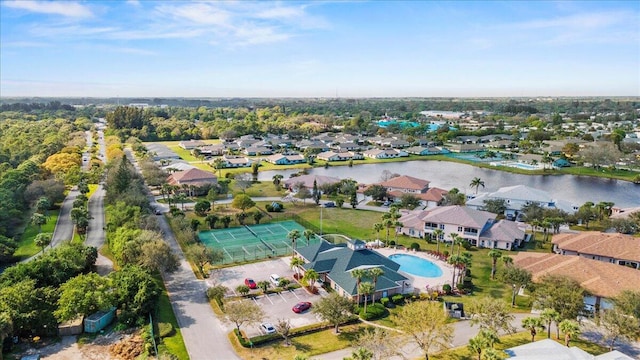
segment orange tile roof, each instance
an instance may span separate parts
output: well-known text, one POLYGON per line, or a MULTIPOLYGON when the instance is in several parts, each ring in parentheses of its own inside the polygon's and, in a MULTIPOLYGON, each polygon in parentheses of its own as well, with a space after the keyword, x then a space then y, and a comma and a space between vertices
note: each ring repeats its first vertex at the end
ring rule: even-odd
POLYGON ((604 256, 619 259, 640 261, 640 238, 635 237, 618 233, 605 233, 590 231, 591 232, 571 233, 564 233, 553 236, 552 243, 556 245, 563 250, 574 251, 583 254, 590 254, 604 256))
POLYGON ((417 190, 421 190, 428 186, 430 182, 426 180, 421 179, 405 175, 397 177, 395 177, 379 184, 385 187, 390 187, 395 188, 417 190))
POLYGON ((212 173, 198 169, 199 168, 193 168, 188 170, 177 172, 169 176, 168 182, 171 183, 191 182, 200 181, 216 181, 217 179, 216 175, 212 173))
POLYGON ((613 298, 617 296, 624 290, 635 290, 640 289, 640 270, 601 261, 593 260, 578 256, 565 256, 556 254, 529 252, 520 252, 514 258, 514 266, 530 271, 534 282, 548 274, 566 276, 575 280, 591 294, 607 298, 613 298))

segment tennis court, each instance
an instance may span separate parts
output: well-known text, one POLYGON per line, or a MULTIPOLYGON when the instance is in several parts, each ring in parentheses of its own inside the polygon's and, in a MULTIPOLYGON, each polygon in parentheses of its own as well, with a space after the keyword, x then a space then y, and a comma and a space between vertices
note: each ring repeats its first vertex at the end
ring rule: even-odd
MULTIPOLYGON (((247 225, 240 227, 202 231, 199 234, 200 239, 206 246, 223 251, 225 257, 223 263, 251 260, 291 254, 292 250, 291 245, 291 241, 287 237, 288 233, 293 230, 299 230, 302 237, 297 240, 299 245, 306 245, 306 239, 302 234, 305 228, 296 222, 291 220, 287 221, 254 225, 247 225)), ((314 235, 309 240, 310 244, 316 243, 321 240, 314 235)))

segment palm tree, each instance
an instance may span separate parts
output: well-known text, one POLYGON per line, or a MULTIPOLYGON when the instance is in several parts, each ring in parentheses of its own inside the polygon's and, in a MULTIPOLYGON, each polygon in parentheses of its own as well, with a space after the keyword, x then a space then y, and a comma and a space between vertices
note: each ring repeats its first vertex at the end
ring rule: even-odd
POLYGON ((440 238, 444 235, 444 231, 440 229, 436 229, 432 233, 435 238, 436 242, 436 253, 439 254, 439 248, 440 238))
POLYGON ((315 289, 315 282, 319 279, 319 275, 314 269, 310 269, 305 272, 303 279, 307 284, 310 289, 315 289))
POLYGON ((225 162, 222 159, 218 158, 213 163, 213 165, 214 169, 218 170, 218 176, 220 179, 221 175, 221 168, 222 170, 225 166, 225 162))
MULTIPOLYGON (((350 271, 352 277, 356 279, 356 288, 359 288, 362 278, 367 276, 367 271, 363 269, 354 269, 350 271)), ((357 302, 359 305, 360 301, 360 292, 358 292, 357 302)))
POLYGON ((368 295, 374 292, 375 290, 374 286, 372 283, 368 282, 362 282, 358 287, 358 294, 363 294, 365 299, 364 300, 364 312, 366 313, 368 299, 368 295))
POLYGON ((497 263, 498 258, 502 257, 502 252, 498 250, 493 249, 489 251, 487 255, 492 258, 492 262, 491 279, 494 280, 495 278, 497 263))
POLYGON ((483 351, 490 349, 492 349, 495 344, 500 342, 500 341, 497 335, 494 331, 486 329, 481 329, 477 335, 469 340, 469 344, 467 346, 471 351, 478 354, 478 360, 481 360, 483 351))
POLYGON ((534 342, 538 330, 542 330, 544 329, 544 325, 543 320, 539 317, 527 317, 522 320, 522 327, 529 330, 532 337, 531 343, 532 342, 534 342))
POLYGON ((388 218, 383 220, 383 224, 386 229, 386 238, 385 245, 388 246, 389 242, 389 236, 391 227, 395 226, 394 225, 394 221, 392 219, 388 218))
POLYGON ((310 239, 314 234, 314 232, 313 231, 309 229, 305 229, 302 234, 306 239, 307 243, 307 247, 308 245, 309 247, 310 239))
POLYGON ((454 232, 453 232, 449 234, 449 236, 451 239, 451 249, 450 254, 452 255, 454 251, 454 246, 456 242, 457 237, 458 239, 458 234, 454 232))
POLYGON ((273 176, 272 181, 278 191, 280 188, 281 180, 283 179, 283 175, 279 174, 277 174, 273 176))
POLYGON ((209 214, 205 217, 204 221, 208 224, 210 229, 214 229, 215 228, 215 224, 218 222, 219 218, 217 215, 213 214, 209 214))
POLYGON ((565 344, 568 348, 571 338, 576 337, 580 333, 580 329, 579 325, 576 321, 565 319, 559 323, 558 327, 561 332, 565 335, 565 344))
POLYGON ((482 186, 484 190, 485 186, 485 184, 483 180, 480 179, 482 178, 476 177, 474 178, 473 178, 470 184, 470 187, 475 187, 475 192, 477 195, 478 189, 481 185, 482 186))
POLYGON ((260 281, 256 284, 258 288, 260 288, 263 292, 263 294, 266 294, 267 290, 271 287, 271 283, 269 281, 263 280, 264 281, 260 281))
POLYGON ((375 301, 375 291, 377 283, 378 277, 384 275, 384 270, 379 267, 375 267, 377 268, 372 268, 368 270, 368 275, 371 277, 373 281, 374 291, 372 295, 372 305, 375 301))
POLYGON ((457 254, 459 257, 462 245, 467 241, 467 240, 459 236, 457 236, 454 243, 458 245, 458 249, 457 254))
POLYGON ((399 221, 396 220, 393 224, 393 225, 395 228, 395 241, 397 244, 397 239, 399 231, 398 232, 398 228, 402 228, 403 227, 403 223, 399 221))
POLYGON ((297 230, 291 230, 287 235, 287 239, 290 239, 292 244, 292 255, 295 256, 296 240, 301 237, 300 231, 296 229, 297 230))
POLYGON ((292 257, 291 261, 290 262, 290 268, 294 269, 294 270, 296 273, 296 279, 299 279, 299 266, 304 265, 305 263, 304 259, 303 259, 300 257, 292 257))
POLYGON ((560 316, 558 312, 555 309, 547 308, 541 312, 540 316, 543 321, 547 324, 547 337, 549 340, 550 336, 551 328, 551 323, 555 321, 558 321, 560 316))
POLYGON ((373 227, 377 234, 377 240, 379 240, 379 232, 383 230, 384 226, 382 223, 374 223, 374 225, 373 227))
POLYGON ((505 255, 506 256, 502 256, 501 258, 505 266, 508 267, 512 265, 513 263, 513 258, 505 255))
POLYGON ((452 265, 453 269, 452 270, 452 279, 451 288, 453 289, 457 287, 456 284, 456 270, 462 258, 458 255, 450 255, 447 260, 448 263, 452 265))

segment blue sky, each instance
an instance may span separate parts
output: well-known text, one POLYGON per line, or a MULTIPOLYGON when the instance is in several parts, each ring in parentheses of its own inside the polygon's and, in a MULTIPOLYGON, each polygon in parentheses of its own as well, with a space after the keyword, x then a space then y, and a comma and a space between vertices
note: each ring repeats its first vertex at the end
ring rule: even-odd
POLYGON ((159 97, 415 97, 568 96, 640 96, 640 1, 533 2, 516 1, 498 2, 345 1, 273 2, 223 1, 219 2, 161 1, 0 1, 0 96, 159 97))

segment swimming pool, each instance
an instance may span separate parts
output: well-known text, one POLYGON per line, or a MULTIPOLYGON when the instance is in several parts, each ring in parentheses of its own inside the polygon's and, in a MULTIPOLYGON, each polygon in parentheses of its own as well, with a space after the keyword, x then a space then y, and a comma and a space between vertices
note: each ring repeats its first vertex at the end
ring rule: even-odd
POLYGON ((526 163, 514 162, 493 162, 489 165, 496 166, 504 166, 523 169, 526 170, 535 170, 540 169, 539 166, 527 164, 526 163))
POLYGON ((389 256, 389 258, 400 265, 400 270, 413 275, 424 277, 439 277, 443 275, 442 271, 440 267, 430 261, 415 256, 403 254, 394 254, 389 256))

